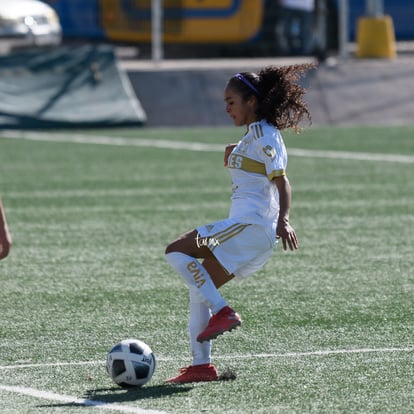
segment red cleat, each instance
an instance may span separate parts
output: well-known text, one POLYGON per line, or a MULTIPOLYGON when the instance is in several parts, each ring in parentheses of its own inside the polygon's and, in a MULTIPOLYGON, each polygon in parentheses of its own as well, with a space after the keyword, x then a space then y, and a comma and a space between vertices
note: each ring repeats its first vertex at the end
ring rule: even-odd
POLYGON ((232 309, 228 306, 226 306, 216 314, 211 317, 207 326, 203 332, 198 335, 197 340, 198 342, 202 342, 213 339, 227 331, 231 331, 241 325, 241 319, 239 315, 232 309))
POLYGON ((180 383, 203 382, 214 381, 218 380, 218 375, 216 367, 212 364, 203 364, 201 365, 194 365, 183 368, 180 370, 180 374, 177 376, 166 380, 167 383, 180 383))

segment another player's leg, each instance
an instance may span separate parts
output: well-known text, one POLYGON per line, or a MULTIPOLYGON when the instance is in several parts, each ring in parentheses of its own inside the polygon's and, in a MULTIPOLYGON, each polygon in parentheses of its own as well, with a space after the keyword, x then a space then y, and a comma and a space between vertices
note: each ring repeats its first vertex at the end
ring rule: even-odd
POLYGON ((12 244, 12 240, 8 228, 4 209, 0 198, 0 260, 8 256, 10 248, 12 244))

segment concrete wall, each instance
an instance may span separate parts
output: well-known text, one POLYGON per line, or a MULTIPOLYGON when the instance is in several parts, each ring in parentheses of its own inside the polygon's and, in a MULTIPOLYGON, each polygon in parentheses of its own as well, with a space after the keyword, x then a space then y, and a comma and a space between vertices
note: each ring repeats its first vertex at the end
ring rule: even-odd
MULTIPOLYGON (((324 64, 304 79, 303 83, 307 90, 306 99, 312 114, 314 125, 341 125, 364 124, 368 125, 389 124, 412 124, 414 120, 414 60, 411 55, 392 60, 380 59, 371 60, 355 59, 351 58, 338 64, 324 64)), ((237 72, 248 70, 256 71, 269 64, 278 65, 300 63, 300 61, 269 59, 235 60, 179 61, 166 61, 156 64, 148 62, 122 62, 135 91, 148 116, 147 126, 229 126, 233 124, 225 112, 223 98, 223 90, 228 79, 237 72)))

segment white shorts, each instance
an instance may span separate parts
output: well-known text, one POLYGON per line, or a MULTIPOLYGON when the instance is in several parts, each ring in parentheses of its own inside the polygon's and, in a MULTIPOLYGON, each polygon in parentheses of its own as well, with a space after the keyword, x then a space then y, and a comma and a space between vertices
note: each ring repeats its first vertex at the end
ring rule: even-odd
POLYGON ((198 244, 209 248, 220 263, 229 274, 233 274, 238 278, 246 278, 262 268, 269 258, 276 243, 275 231, 256 224, 250 224, 240 223, 235 219, 226 219, 221 221, 198 227, 197 230, 199 234, 198 244))

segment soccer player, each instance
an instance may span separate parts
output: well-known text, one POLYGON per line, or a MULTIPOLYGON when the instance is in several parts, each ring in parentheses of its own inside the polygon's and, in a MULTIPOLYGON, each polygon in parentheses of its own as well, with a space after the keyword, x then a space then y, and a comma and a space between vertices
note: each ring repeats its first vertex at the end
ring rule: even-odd
POLYGON ((238 73, 228 80, 224 93, 226 110, 236 126, 246 126, 246 133, 238 143, 225 147, 224 164, 229 170, 232 181, 232 199, 229 218, 198 227, 170 243, 166 249, 166 260, 184 279, 189 289, 190 303, 189 331, 192 365, 181 369, 178 375, 166 381, 170 383, 183 383, 219 380, 216 367, 211 362, 211 341, 224 332, 237 328, 242 322, 239 314, 229 306, 218 290, 223 285, 235 277, 245 278, 260 270, 269 258, 278 240, 281 240, 284 250, 294 250, 298 248, 298 239, 289 219, 291 203, 291 187, 286 174, 287 154, 280 130, 290 128, 298 130, 300 121, 305 117, 310 122, 311 116, 303 99, 305 91, 296 81, 308 70, 314 67, 310 64, 279 67, 265 67, 258 74, 249 72, 238 73))
POLYGON ((5 213, 2 203, 0 198, 0 260, 3 259, 8 256, 9 252, 12 242, 11 236, 8 229, 5 213))

